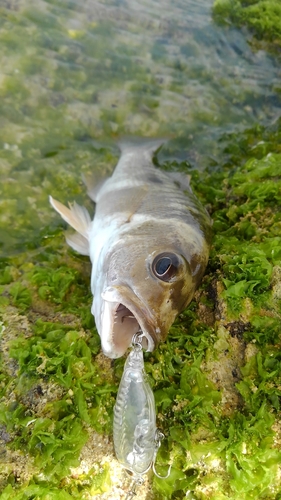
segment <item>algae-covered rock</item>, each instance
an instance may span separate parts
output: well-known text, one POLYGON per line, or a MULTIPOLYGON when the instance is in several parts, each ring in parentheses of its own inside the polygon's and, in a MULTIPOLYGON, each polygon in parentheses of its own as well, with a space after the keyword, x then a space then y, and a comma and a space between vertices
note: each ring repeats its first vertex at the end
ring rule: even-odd
MULTIPOLYGON (((157 458, 156 469, 163 476, 171 463, 171 476, 163 481, 150 475, 138 491, 138 499, 165 500, 187 499, 204 500, 276 500, 281 496, 280 353, 281 315, 281 122, 277 120, 278 96, 272 89, 271 79, 278 86, 278 61, 265 58, 264 53, 243 52, 247 43, 242 37, 235 40, 237 52, 228 43, 225 29, 215 38, 209 10, 194 27, 194 4, 164 2, 160 11, 156 2, 146 3, 148 11, 141 11, 139 2, 98 2, 19 1, 1 3, 0 137, 0 251, 0 500, 124 499, 131 482, 114 458, 112 438, 112 414, 124 360, 109 361, 100 352, 100 342, 90 310, 91 305, 89 260, 72 252, 64 243, 64 226, 48 206, 49 193, 64 202, 76 200, 95 212, 81 181, 81 172, 111 173, 118 156, 115 140, 121 134, 179 137, 178 143, 169 140, 154 162, 161 168, 189 173, 194 191, 213 217, 213 245, 206 274, 190 306, 178 318, 165 341, 155 352, 145 354, 145 366, 156 398, 158 427, 166 434, 157 458), (234 68, 227 68, 228 57, 234 60, 234 68), (261 124, 268 119, 275 123, 271 127, 261 124)), ((215 9, 223 17, 251 27, 259 38, 265 37, 278 48, 280 38, 279 5, 277 1, 217 2, 215 9)))
POLYGON ((215 19, 219 21, 226 22, 230 21, 239 27, 246 26, 251 30, 257 40, 268 42, 267 47, 272 49, 279 50, 281 43, 281 5, 279 0, 215 0, 213 7, 213 14, 215 19))
MULTIPOLYGON (((169 463, 173 465, 170 477, 164 481, 155 477, 149 498, 185 498, 188 491, 190 498, 211 499, 261 498, 274 499, 281 490, 280 469, 280 422, 279 418, 281 377, 280 360, 281 308, 280 283, 281 246, 281 156, 272 145, 280 129, 273 130, 248 130, 244 135, 224 137, 225 164, 218 168, 212 168, 200 173, 181 163, 180 168, 191 172, 193 188, 210 210, 213 220, 213 245, 209 265, 201 286, 189 308, 182 313, 171 329, 167 340, 155 352, 146 354, 146 368, 156 399, 158 424, 166 436, 157 460, 157 470, 164 474, 169 463), (251 143, 239 165, 235 164, 235 155, 229 154, 231 148, 247 135, 251 143), (251 156, 262 139, 267 154, 251 156)), ((1 396, 0 415, 3 462, 5 466, 1 472, 2 498, 25 498, 27 493, 42 498, 49 494, 56 498, 114 498, 113 494, 122 496, 126 488, 122 474, 113 457, 112 441, 97 437, 97 433, 111 436, 113 407, 124 360, 118 360, 113 364, 99 353, 99 341, 90 312, 89 273, 87 258, 77 257, 63 242, 57 230, 52 237, 42 237, 39 249, 2 262, 1 308, 2 318, 1 349, 1 396)), ((139 495, 148 494, 144 485, 139 495)))
MULTIPOLYGON (((281 246, 281 198, 281 155, 272 152, 259 159, 250 157, 254 149, 270 132, 260 130, 250 147, 244 150, 244 158, 239 165, 232 164, 235 157, 229 155, 223 168, 197 175, 195 186, 210 208, 214 222, 214 240, 209 267, 195 301, 172 328, 166 344, 159 347, 151 372, 162 389, 156 391, 156 399, 163 414, 169 436, 168 445, 175 469, 184 473, 162 482, 155 478, 155 484, 160 496, 168 493, 167 498, 182 498, 180 492, 183 487, 190 492, 190 498, 256 498, 276 499, 281 490, 280 475, 279 413, 280 407, 280 366, 281 302, 279 297, 281 246), (155 360, 161 363, 161 375, 155 376, 155 360), (203 309, 213 312, 213 322, 210 313, 205 314, 203 309)), ((243 135, 229 137, 225 152, 238 141, 253 138, 252 129, 243 135)), ((163 450, 162 461, 170 456, 163 450)), ((279 134, 280 127, 269 135, 279 134)))

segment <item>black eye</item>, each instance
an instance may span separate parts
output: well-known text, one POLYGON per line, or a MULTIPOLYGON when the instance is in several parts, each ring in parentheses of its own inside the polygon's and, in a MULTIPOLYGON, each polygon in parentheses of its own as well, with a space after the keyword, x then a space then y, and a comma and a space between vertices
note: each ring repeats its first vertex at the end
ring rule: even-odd
POLYGON ((160 254, 154 258, 152 265, 152 271, 155 276, 163 281, 168 282, 172 280, 176 274, 180 264, 178 256, 172 253, 166 253, 160 254))

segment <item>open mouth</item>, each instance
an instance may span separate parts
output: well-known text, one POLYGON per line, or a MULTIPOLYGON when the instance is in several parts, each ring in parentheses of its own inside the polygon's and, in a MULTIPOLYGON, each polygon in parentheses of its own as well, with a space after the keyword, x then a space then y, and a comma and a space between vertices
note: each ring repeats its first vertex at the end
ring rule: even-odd
POLYGON ((134 316, 130 310, 124 305, 120 303, 117 308, 115 312, 115 319, 118 320, 121 318, 121 323, 122 323, 133 320, 133 321, 137 322, 136 318, 134 316))
MULTIPOLYGON (((135 333, 136 333, 142 330, 138 321, 132 312, 124 305, 120 302, 115 309, 114 313, 114 317, 112 335, 112 339, 114 344, 119 352, 120 347, 122 349, 127 349, 131 344, 132 339, 135 333)), ((148 343, 144 337, 143 343, 143 347, 146 348, 148 343)))
POLYGON ((153 350, 155 346, 153 336, 153 328, 151 322, 150 314, 136 295, 127 287, 108 287, 100 294, 103 301, 102 308, 101 321, 99 327, 99 333, 101 338, 103 353, 111 358, 117 358, 121 356, 126 352, 127 348, 131 346, 133 336, 138 332, 142 332, 144 336, 142 343, 143 348, 149 351, 153 350))

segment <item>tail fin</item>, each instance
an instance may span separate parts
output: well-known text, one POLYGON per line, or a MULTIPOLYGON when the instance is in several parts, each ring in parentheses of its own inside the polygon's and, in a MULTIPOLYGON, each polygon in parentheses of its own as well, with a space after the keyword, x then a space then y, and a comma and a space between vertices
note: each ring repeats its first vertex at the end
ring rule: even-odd
POLYGON ((148 139, 133 137, 135 138, 125 138, 118 141, 118 145, 121 151, 122 155, 137 151, 149 153, 151 157, 154 152, 162 146, 167 140, 163 138, 159 139, 152 139, 146 138, 148 139))

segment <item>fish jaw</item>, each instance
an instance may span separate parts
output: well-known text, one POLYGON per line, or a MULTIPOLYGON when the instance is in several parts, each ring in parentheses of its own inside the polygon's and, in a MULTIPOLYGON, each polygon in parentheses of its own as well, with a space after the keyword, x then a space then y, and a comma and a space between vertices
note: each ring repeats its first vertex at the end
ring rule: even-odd
POLYGON ((98 301, 94 298, 92 310, 96 320, 98 330, 101 340, 103 353, 110 358, 117 358, 122 356, 131 344, 133 335, 141 330, 143 337, 143 347, 148 351, 152 351, 155 347, 155 343, 153 339, 153 333, 154 329, 149 311, 145 310, 143 306, 130 288, 124 285, 112 286, 108 287, 102 292, 98 301))
MULTIPOLYGON (((153 351, 160 341, 164 341, 172 324, 177 316, 188 304, 192 298, 197 284, 198 275, 202 273, 207 255, 203 237, 191 228, 187 234, 180 235, 184 248, 175 246, 174 240, 179 239, 175 233, 167 230, 166 223, 150 219, 146 223, 133 225, 133 219, 126 227, 131 231, 116 232, 108 242, 104 239, 102 248, 97 252, 97 245, 101 246, 102 239, 98 241, 96 246, 92 240, 92 263, 93 261, 91 288, 94 296, 92 309, 104 354, 111 358, 117 358, 122 356, 130 345, 134 334, 140 330, 143 334, 143 347, 148 351, 153 351), (176 276, 166 283, 153 275, 153 262, 156 255, 161 255, 164 251, 177 256, 179 265, 176 276), (193 257, 198 246, 203 254, 202 263, 197 259, 193 257), (190 247, 192 251, 190 257, 188 253, 190 247), (149 232, 145 227, 148 223, 149 232)), ((103 230, 108 231, 108 226, 103 230)))

